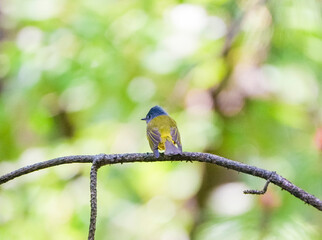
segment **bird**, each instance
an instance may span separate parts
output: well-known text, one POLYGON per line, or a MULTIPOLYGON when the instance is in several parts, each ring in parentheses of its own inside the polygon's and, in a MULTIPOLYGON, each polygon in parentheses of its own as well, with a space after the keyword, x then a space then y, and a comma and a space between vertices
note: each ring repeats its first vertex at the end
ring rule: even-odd
POLYGON ((161 106, 155 106, 150 109, 145 118, 140 119, 146 121, 147 125, 147 132, 146 132, 150 147, 155 157, 158 158, 160 155, 158 150, 165 150, 165 155, 174 154, 182 154, 182 147, 179 130, 178 129, 175 120, 171 118, 168 114, 161 106))

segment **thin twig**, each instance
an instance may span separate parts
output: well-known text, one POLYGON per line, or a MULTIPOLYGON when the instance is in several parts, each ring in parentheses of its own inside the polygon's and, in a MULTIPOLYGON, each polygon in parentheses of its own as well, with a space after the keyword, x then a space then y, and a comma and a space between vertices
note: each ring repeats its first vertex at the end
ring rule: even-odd
POLYGON ((91 206, 90 221, 89 229, 88 240, 94 240, 95 238, 96 225, 97 209, 97 173, 99 166, 98 162, 100 159, 102 155, 98 155, 94 160, 91 167, 90 178, 90 202, 91 206))
POLYGON ((180 155, 168 155, 160 154, 160 158, 156 158, 150 153, 115 154, 105 155, 96 155, 72 156, 53 159, 45 162, 38 163, 24 167, 7 174, 0 177, 0 185, 13 179, 20 176, 42 169, 58 165, 70 163, 91 163, 99 156, 101 156, 99 166, 121 163, 140 162, 172 161, 196 161, 210 163, 240 172, 259 177, 267 180, 268 178, 274 184, 285 190, 306 203, 322 211, 322 201, 318 198, 308 193, 295 185, 275 172, 270 171, 253 166, 238 162, 219 156, 207 153, 185 152, 180 155))
POLYGON ((246 194, 254 194, 261 195, 266 193, 268 186, 270 182, 270 179, 268 179, 265 184, 262 190, 244 190, 243 193, 246 194))
POLYGON ((271 175, 267 180, 262 190, 244 190, 243 193, 246 194, 254 194, 261 195, 266 193, 268 186, 271 181, 271 179, 274 173, 275 174, 277 173, 275 172, 271 172, 271 175))

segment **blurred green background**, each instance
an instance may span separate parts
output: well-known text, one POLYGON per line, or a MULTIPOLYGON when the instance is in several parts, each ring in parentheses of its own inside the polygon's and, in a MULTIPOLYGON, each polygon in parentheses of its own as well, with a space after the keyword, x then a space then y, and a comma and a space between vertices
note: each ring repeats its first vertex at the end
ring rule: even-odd
MULTIPOLYGON (((322 96, 322 3, 318 0, 272 0, 268 2, 220 0, 178 1, 92 0, 2 0, 0 7, 0 175, 26 165, 65 155, 109 153, 150 152, 145 133, 145 123, 139 120, 156 104, 163 106, 177 122, 181 134, 184 151, 209 152, 277 172, 308 192, 322 199, 322 96), (232 24, 236 35, 231 48, 223 52, 232 24)), ((243 195, 242 190, 263 188, 264 180, 218 167, 199 163, 173 163, 137 163, 102 167, 98 175, 98 200, 97 239, 139 240, 282 239, 322 239, 322 213, 273 185, 263 197, 243 195)), ((56 167, 27 175, 2 185, 0 189, 0 239, 60 239, 86 239, 89 225, 89 164, 74 164, 56 167)))

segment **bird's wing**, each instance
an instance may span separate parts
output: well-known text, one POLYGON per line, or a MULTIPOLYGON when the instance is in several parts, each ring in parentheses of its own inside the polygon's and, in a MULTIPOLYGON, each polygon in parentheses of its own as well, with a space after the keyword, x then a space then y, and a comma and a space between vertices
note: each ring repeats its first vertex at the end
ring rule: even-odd
POLYGON ((177 144, 178 148, 180 151, 181 153, 182 151, 182 147, 181 143, 180 134, 177 127, 175 126, 176 127, 171 127, 171 132, 172 140, 177 144))
POLYGON ((153 128, 151 129, 147 129, 147 135, 151 149, 153 150, 158 149, 158 146, 161 140, 161 136, 158 130, 153 128))

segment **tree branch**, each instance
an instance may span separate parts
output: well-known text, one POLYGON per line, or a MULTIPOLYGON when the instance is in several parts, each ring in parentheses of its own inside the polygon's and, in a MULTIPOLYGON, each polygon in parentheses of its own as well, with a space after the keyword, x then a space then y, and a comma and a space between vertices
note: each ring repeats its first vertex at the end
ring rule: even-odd
POLYGON ((98 162, 101 157, 104 157, 104 155, 97 155, 93 161, 90 174, 90 201, 91 205, 90 222, 88 238, 88 240, 94 240, 95 238, 96 225, 97 209, 97 172, 99 167, 98 162))
POLYGON ((11 180, 15 178, 32 172, 51 167, 64 164, 75 163, 92 163, 94 158, 95 158, 95 155, 77 155, 73 156, 68 156, 57 158, 50 160, 33 164, 31 165, 26 166, 11 172, 0 177, 0 185, 11 180))
POLYGON ((216 111, 220 113, 220 107, 218 103, 218 97, 221 92, 225 89, 229 82, 231 77, 231 75, 234 70, 235 65, 234 67, 229 61, 228 57, 230 53, 233 49, 233 44, 237 35, 240 33, 242 24, 243 24, 244 20, 247 16, 248 15, 257 8, 263 5, 265 5, 268 0, 259 0, 256 2, 251 6, 245 9, 230 25, 226 33, 224 45, 220 54, 219 57, 220 58, 226 59, 227 65, 227 71, 226 73, 219 82, 219 83, 209 89, 210 92, 214 101, 214 106, 216 110, 216 111))
POLYGON ((268 186, 270 182, 270 179, 268 179, 265 184, 262 190, 244 190, 243 193, 246 194, 254 194, 261 195, 266 193, 268 186))
MULTIPOLYGON (((121 163, 140 162, 172 161, 196 161, 210 163, 240 172, 265 179, 285 190, 306 203, 321 211, 322 211, 322 201, 316 197, 308 193, 295 185, 275 172, 238 162, 219 156, 207 153, 185 152, 180 155, 167 155, 161 154, 159 158, 155 158, 151 153, 114 154, 89 155, 69 156, 54 159, 24 167, 7 174, 0 177, 0 185, 17 177, 42 169, 64 164, 75 163, 92 163, 95 161, 96 163, 92 165, 91 178, 91 195, 92 207, 96 206, 96 177, 97 169, 102 166, 105 165, 121 163), (97 166, 96 173, 95 170, 95 166, 97 166)), ((92 209, 91 216, 96 216, 96 208, 94 212, 92 209)))

